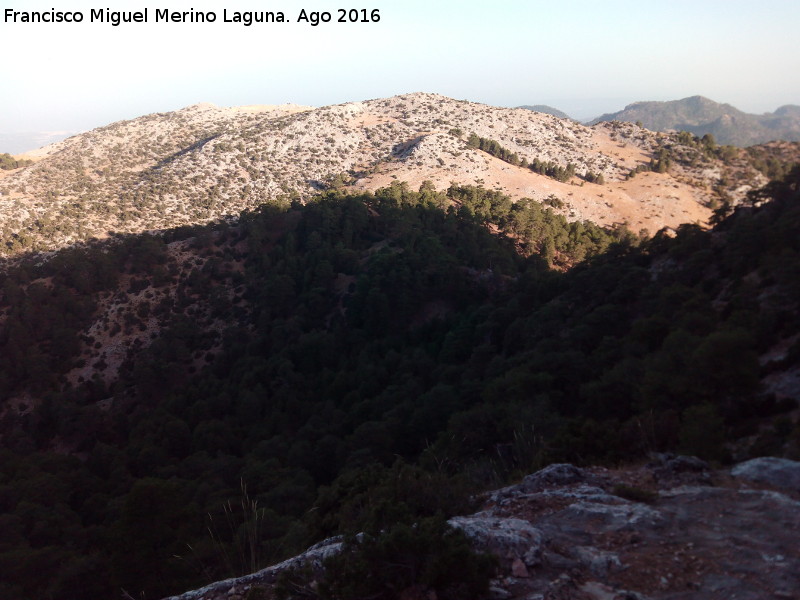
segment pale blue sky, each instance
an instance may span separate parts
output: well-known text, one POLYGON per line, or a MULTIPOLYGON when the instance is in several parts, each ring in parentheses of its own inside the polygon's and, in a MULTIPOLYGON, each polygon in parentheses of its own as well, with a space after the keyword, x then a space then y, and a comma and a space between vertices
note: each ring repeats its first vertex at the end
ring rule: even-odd
POLYGON ((800 53, 796 45, 800 2, 793 0, 710 0, 498 1, 492 2, 428 0, 337 2, 327 0, 217 1, 113 2, 114 10, 150 10, 150 24, 111 25, 87 22, 90 9, 112 4, 82 0, 0 0, 0 18, 5 10, 81 10, 87 18, 83 24, 9 24, 0 19, 0 46, 4 58, 0 67, 0 135, 17 131, 84 130, 116 120, 207 101, 222 105, 294 103, 322 105, 424 90, 496 105, 550 104, 579 118, 589 118, 639 100, 670 100, 700 94, 751 112, 768 112, 785 103, 800 104, 800 53), (300 10, 334 10, 351 6, 380 9, 381 21, 376 24, 323 24, 315 27, 295 22, 300 10), (282 10, 293 23, 245 26, 221 23, 223 10, 282 10), (214 10, 219 18, 215 24, 153 23, 155 9, 188 10, 214 10))

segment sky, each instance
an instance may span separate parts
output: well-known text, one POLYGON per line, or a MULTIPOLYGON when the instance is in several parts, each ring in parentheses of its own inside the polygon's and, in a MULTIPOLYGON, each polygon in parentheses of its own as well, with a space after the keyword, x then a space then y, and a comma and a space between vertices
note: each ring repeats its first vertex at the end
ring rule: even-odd
POLYGON ((317 106, 423 91, 500 106, 548 104, 584 120, 641 100, 673 100, 699 94, 749 112, 764 113, 785 104, 800 104, 800 53, 796 46, 796 27, 800 20, 800 3, 796 0, 592 0, 494 0, 362 0, 358 3, 323 0, 209 0, 117 1, 104 4, 98 0, 0 0, 0 152, 30 149, 2 145, 18 145, 21 133, 77 132, 149 113, 170 111, 199 102, 212 102, 221 106, 292 103, 317 106), (5 21, 6 11, 81 11, 83 23, 15 23, 5 21), (149 22, 117 25, 89 21, 90 9, 105 9, 111 3, 115 11, 148 11, 149 22), (223 22, 223 11, 281 11, 290 22, 250 25, 223 22), (216 23, 155 22, 155 10, 215 12, 216 23), (338 23, 339 9, 378 10, 379 22, 338 23), (297 20, 301 13, 330 11, 332 21, 315 26, 297 20))

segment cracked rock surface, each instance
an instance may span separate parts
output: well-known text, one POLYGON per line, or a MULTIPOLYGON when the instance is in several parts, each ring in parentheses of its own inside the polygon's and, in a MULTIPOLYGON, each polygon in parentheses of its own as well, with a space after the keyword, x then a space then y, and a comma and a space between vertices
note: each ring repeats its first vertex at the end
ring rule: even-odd
MULTIPOLYGON (((570 465, 552 465, 525 478, 521 483, 485 495, 484 509, 474 515, 451 518, 450 524, 464 531, 479 549, 497 555, 500 569, 490 591, 492 598, 536 600, 698 600, 800 598, 800 493, 793 478, 800 470, 800 463, 781 459, 756 459, 727 470, 714 471, 696 458, 661 456, 645 466, 615 470, 600 468, 583 469, 570 465)), ((223 582, 176 597, 170 600, 215 600, 243 598, 252 584, 267 585, 287 566, 308 563, 318 568, 325 553, 338 551, 338 539, 312 546, 305 554, 244 578, 223 582)))

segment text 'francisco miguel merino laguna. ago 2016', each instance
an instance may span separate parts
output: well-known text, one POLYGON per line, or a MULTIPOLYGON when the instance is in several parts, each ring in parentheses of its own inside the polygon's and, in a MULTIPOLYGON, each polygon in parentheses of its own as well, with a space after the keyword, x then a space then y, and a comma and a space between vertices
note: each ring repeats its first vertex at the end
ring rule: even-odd
MULTIPOLYGON (((186 11, 175 11, 164 8, 152 10, 146 8, 136 11, 115 11, 108 8, 100 9, 92 9, 87 13, 80 11, 65 11, 52 9, 48 11, 22 11, 6 8, 3 13, 4 23, 20 23, 24 24, 37 23, 51 24, 56 23, 105 23, 116 26, 126 23, 149 23, 152 16, 154 23, 233 23, 249 26, 255 23, 285 23, 290 22, 283 11, 240 11, 223 9, 221 17, 214 11, 198 11, 193 9, 186 11)), ((376 23, 380 21, 379 9, 338 9, 335 14, 328 12, 311 12, 301 9, 295 21, 315 26, 324 23, 334 22, 343 23, 376 23)))

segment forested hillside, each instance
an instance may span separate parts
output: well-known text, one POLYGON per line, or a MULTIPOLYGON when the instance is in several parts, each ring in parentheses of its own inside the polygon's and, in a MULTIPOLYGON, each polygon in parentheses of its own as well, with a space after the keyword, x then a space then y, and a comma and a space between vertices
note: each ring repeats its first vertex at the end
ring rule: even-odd
POLYGON ((499 483, 554 461, 614 463, 635 460, 654 450, 680 450, 719 462, 769 453, 798 457, 797 376, 800 365, 800 189, 799 168, 726 216, 719 210, 715 230, 686 225, 648 240, 626 230, 567 220, 545 205, 474 187, 453 185, 446 193, 424 184, 417 192, 402 184, 355 196, 331 190, 308 203, 265 206, 243 214, 238 221, 117 239, 18 263, 2 275, 0 397, 5 398, 0 421, 0 547, 1 597, 104 599, 122 594, 155 598, 259 567, 292 554, 327 535, 459 511, 468 505, 468 492, 499 483))

